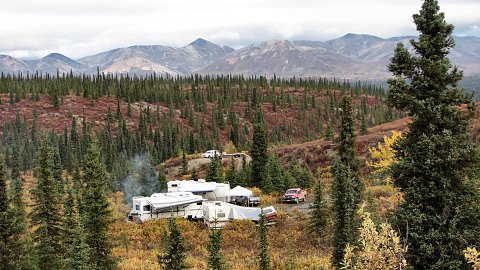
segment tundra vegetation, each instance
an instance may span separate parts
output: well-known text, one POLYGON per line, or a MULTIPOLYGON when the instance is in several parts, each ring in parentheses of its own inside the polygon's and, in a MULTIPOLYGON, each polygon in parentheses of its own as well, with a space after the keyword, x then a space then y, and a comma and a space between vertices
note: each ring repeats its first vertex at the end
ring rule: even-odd
POLYGON ((334 79, 221 76, 166 77, 154 75, 142 77, 103 74, 78 76, 71 74, 44 75, 40 74, 0 75, 0 243, 1 269, 362 269, 478 269, 480 240, 480 188, 479 179, 480 152, 469 131, 469 125, 474 115, 474 103, 457 85, 463 74, 447 59, 448 51, 454 44, 451 35, 454 26, 446 23, 436 0, 425 0, 419 13, 413 16, 421 37, 412 43, 415 55, 399 44, 389 67, 394 76, 389 81, 389 92, 371 85, 334 79), (258 225, 247 221, 233 221, 220 231, 206 229, 203 224, 180 219, 154 220, 138 224, 125 221, 130 196, 166 189, 167 180, 181 177, 200 178, 248 186, 261 197, 263 205, 276 204, 279 216, 275 225, 267 227, 263 219, 258 225), (307 188, 312 209, 299 209, 277 205, 279 194, 292 187, 307 188), (253 161, 215 158, 205 165, 189 163, 206 149, 250 152, 253 161), (408 130, 390 133, 377 145, 385 133, 375 134, 377 126, 409 115, 408 130), (281 152, 287 148, 293 149, 286 158, 281 152), (322 153, 311 156, 305 149, 322 153))

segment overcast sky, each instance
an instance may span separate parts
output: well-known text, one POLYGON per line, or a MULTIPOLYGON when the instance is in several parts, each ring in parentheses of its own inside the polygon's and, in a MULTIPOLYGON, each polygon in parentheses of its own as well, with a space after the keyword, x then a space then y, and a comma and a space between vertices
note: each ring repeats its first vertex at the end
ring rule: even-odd
MULTIPOLYGON (((422 0, 234 0, 80 0, 1 0, 0 17, 0 53, 22 58, 40 58, 52 52, 61 53, 73 58, 77 58, 115 48, 133 45, 155 45, 184 46, 200 37, 221 45, 226 45, 237 48, 256 42, 273 39, 299 40, 303 39, 324 41, 342 36, 347 33, 370 34, 386 38, 394 36, 417 34, 412 18, 412 13, 417 13, 421 6, 422 0)), ((471 35, 480 37, 480 0, 439 0, 440 8, 446 15, 447 22, 455 24, 455 35, 471 35)))

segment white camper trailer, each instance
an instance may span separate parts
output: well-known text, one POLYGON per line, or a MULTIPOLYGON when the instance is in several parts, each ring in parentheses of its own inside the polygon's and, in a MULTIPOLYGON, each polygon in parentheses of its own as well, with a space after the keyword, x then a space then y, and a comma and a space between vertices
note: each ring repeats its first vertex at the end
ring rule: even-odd
POLYGON ((173 216, 176 217, 183 217, 189 219, 195 220, 203 218, 203 209, 202 204, 203 198, 190 192, 178 192, 174 193, 155 193, 148 197, 133 197, 132 209, 128 217, 130 221, 141 222, 152 219, 168 218, 173 216))
POLYGON ((205 179, 199 179, 198 181, 190 180, 179 180, 169 181, 167 184, 169 193, 180 192, 191 192, 194 194, 202 196, 205 199, 209 201, 218 201, 227 202, 229 198, 226 193, 230 190, 230 184, 226 183, 206 182, 205 179))
POLYGON ((208 228, 220 228, 225 226, 229 221, 234 220, 251 220, 257 223, 262 212, 266 217, 268 223, 277 216, 275 208, 271 206, 263 208, 244 207, 228 203, 217 201, 212 202, 204 202, 203 205, 204 222, 208 228))

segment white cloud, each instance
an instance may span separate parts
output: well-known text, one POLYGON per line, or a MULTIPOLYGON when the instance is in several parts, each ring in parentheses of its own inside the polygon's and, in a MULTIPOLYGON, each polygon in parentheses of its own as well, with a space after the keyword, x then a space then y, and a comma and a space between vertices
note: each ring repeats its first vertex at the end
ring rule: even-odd
MULTIPOLYGON (((71 0, 67 1, 51 0, 3 0, 0 14, 0 53, 21 57, 40 57, 51 52, 59 52, 75 58, 115 48, 138 44, 157 44, 173 46, 184 46, 200 36, 213 42, 237 48, 255 42, 272 39, 300 39, 325 40, 338 37, 350 32, 370 34, 385 37, 417 34, 411 16, 420 9, 421 1, 415 0, 296 0, 221 0, 180 0, 172 1, 150 0, 71 0)), ((456 34, 480 36, 479 24, 480 4, 479 0, 439 0, 441 10, 446 13, 447 21, 456 25, 456 34)))

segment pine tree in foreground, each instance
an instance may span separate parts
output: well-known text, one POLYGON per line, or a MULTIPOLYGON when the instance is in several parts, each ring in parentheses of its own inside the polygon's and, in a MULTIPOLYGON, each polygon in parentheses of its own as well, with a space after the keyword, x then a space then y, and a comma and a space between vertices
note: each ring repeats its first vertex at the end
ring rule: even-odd
POLYGON ((9 251, 8 249, 9 245, 10 232, 9 231, 11 224, 8 214, 8 208, 9 204, 8 200, 7 193, 6 172, 4 159, 2 154, 0 154, 0 261, 1 269, 11 269, 9 251))
POLYGON ((213 270, 224 270, 228 269, 224 258, 221 252, 222 234, 222 230, 220 229, 215 229, 216 225, 214 227, 210 229, 209 240, 207 244, 208 256, 208 269, 213 270))
POLYGON ((335 223, 333 241, 334 248, 332 260, 334 266, 340 269, 342 260, 344 256, 344 251, 347 244, 356 244, 359 223, 356 219, 356 214, 362 195, 363 186, 360 177, 360 164, 356 152, 353 111, 350 97, 344 96, 341 102, 342 116, 339 138, 339 151, 333 166, 333 177, 332 192, 334 219, 335 223))
POLYGON ((33 200, 34 202, 32 212, 31 224, 34 229, 33 234, 35 243, 37 268, 46 270, 50 269, 54 270, 62 268, 62 261, 61 256, 64 254, 62 244, 62 226, 60 197, 58 191, 58 184, 55 179, 53 161, 53 152, 46 139, 44 139, 41 145, 37 156, 36 163, 37 186, 33 189, 33 200))
POLYGON ((31 269, 35 269, 33 243, 29 230, 27 230, 28 226, 27 217, 25 206, 23 190, 24 180, 21 176, 20 171, 20 157, 16 147, 14 147, 12 154, 12 166, 10 192, 10 207, 9 209, 11 213, 8 215, 11 220, 11 239, 8 247, 12 269, 19 269, 24 270, 31 269))
POLYGON ((314 200, 312 207, 311 206, 312 210, 310 218, 309 228, 310 232, 312 232, 318 235, 322 235, 323 232, 327 224, 328 218, 328 213, 329 213, 327 204, 323 198, 323 187, 321 182, 317 180, 317 183, 315 187, 314 200))
POLYGON ((84 169, 83 182, 85 186, 82 201, 81 222, 85 231, 85 241, 90 250, 89 259, 92 266, 97 269, 116 269, 116 263, 111 253, 112 246, 108 234, 108 229, 112 220, 111 213, 107 196, 107 190, 108 188, 105 168, 101 161, 100 153, 95 140, 89 147, 84 162, 84 169))
POLYGON ((83 227, 82 223, 78 222, 72 231, 72 241, 67 252, 67 262, 66 264, 69 270, 89 270, 100 269, 94 267, 90 258, 91 251, 86 241, 86 234, 83 227))
POLYGON ((266 218, 264 214, 261 214, 260 217, 258 225, 259 227, 259 233, 260 251, 258 255, 258 259, 259 269, 262 270, 270 270, 272 269, 271 265, 270 256, 268 250, 267 228, 266 225, 266 218))
POLYGON ((164 255, 158 255, 157 258, 158 262, 164 270, 179 270, 188 269, 186 262, 187 245, 184 240, 174 218, 170 218, 168 224, 170 233, 166 239, 165 248, 166 246, 166 251, 164 255))
POLYGON ((404 193, 404 200, 395 214, 395 226, 400 228, 400 235, 408 239, 407 261, 414 269, 468 269, 462 250, 470 246, 480 246, 480 194, 478 177, 480 165, 480 149, 470 139, 469 124, 474 114, 474 102, 457 86, 462 77, 462 72, 452 65, 446 56, 455 43, 452 37, 453 26, 446 23, 436 0, 425 0, 419 13, 412 16, 420 34, 418 41, 411 41, 415 54, 411 54, 403 44, 399 43, 389 66, 394 77, 388 80, 389 90, 388 97, 389 103, 400 110, 408 112, 412 119, 404 138, 395 146, 397 161, 391 169, 394 183, 404 193), (468 105, 465 110, 460 108, 464 103, 468 105))

